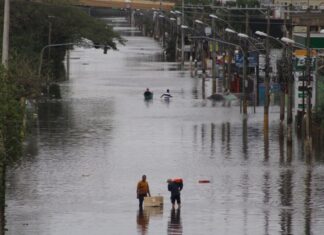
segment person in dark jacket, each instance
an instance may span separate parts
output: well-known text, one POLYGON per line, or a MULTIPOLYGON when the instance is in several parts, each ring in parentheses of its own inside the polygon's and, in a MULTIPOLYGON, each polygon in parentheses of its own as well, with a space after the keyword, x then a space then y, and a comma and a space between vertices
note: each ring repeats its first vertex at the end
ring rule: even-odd
POLYGON ((171 193, 171 197, 170 197, 172 205, 172 209, 173 208, 175 207, 175 203, 176 201, 179 209, 181 205, 181 198, 180 193, 183 187, 183 183, 182 180, 178 181, 173 180, 169 179, 168 180, 168 191, 172 192, 171 193))

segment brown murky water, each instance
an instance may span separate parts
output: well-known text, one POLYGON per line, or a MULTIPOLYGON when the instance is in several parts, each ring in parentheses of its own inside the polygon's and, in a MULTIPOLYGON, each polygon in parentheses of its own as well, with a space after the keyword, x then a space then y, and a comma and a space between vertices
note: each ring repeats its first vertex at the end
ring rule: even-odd
MULTIPOLYGON (((309 158, 305 157, 299 141, 294 137, 293 148, 287 148, 285 140, 280 134, 278 107, 271 107, 269 135, 263 134, 263 107, 258 107, 255 114, 250 108, 248 120, 244 122, 236 103, 230 106, 202 99, 199 79, 191 78, 189 71, 180 71, 176 63, 163 62, 159 44, 151 39, 139 36, 127 36, 128 44, 117 51, 110 51, 105 56, 101 50, 76 48, 71 54, 71 79, 62 84, 63 99, 39 104, 37 123, 26 143, 26 152, 22 160, 15 166, 8 169, 6 201, 8 206, 6 213, 8 234, 12 235, 115 234, 193 234, 324 234, 324 153, 318 152, 309 158), (138 203, 136 199, 136 185, 142 174, 146 174, 151 188, 152 195, 163 195, 165 204, 163 208, 145 208, 143 212, 138 211, 138 203), (172 210, 167 189, 166 178, 180 177, 184 179, 181 210, 172 210), (152 102, 144 102, 143 93, 148 86, 155 94, 152 102), (163 101, 159 97, 168 87, 174 97, 170 102, 163 101), (201 179, 211 180, 208 184, 197 183, 201 179)), ((207 90, 210 89, 210 81, 207 81, 207 90)))

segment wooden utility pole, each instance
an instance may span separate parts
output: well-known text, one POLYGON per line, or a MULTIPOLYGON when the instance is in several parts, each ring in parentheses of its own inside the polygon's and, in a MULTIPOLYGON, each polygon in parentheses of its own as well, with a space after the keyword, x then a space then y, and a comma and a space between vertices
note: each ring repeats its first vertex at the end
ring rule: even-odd
MULTIPOLYGON (((288 77, 286 71, 288 70, 286 69, 288 65, 287 60, 287 49, 285 44, 282 49, 283 51, 282 50, 281 64, 282 68, 280 76, 281 79, 280 84, 280 124, 283 124, 285 117, 285 101, 287 82, 289 78, 288 77)), ((287 26, 286 28, 287 22, 287 13, 285 10, 284 15, 284 28, 285 26, 284 36, 287 37, 287 26)))
MULTIPOLYGON (((243 114, 246 115, 247 113, 247 97, 246 90, 247 76, 248 58, 248 47, 247 40, 244 40, 244 44, 243 51, 244 49, 243 62, 243 80, 242 84, 243 102, 243 114)), ((245 32, 248 36, 249 28, 249 13, 250 12, 246 11, 245 26, 245 32)))
MULTIPOLYGON (((265 66, 265 78, 264 82, 265 88, 265 92, 264 111, 264 129, 267 131, 269 127, 269 112, 270 96, 269 92, 270 84, 270 79, 269 72, 270 66, 269 49, 270 51, 269 44, 269 37, 266 37, 266 47, 265 66)), ((267 35, 270 35, 270 8, 268 8, 267 13, 267 35)))
MULTIPOLYGON (((216 92, 216 73, 216 59, 217 61, 216 52, 216 41, 213 41, 212 44, 212 77, 212 94, 215 94, 216 92)), ((212 35, 214 40, 216 37, 216 31, 215 20, 216 19, 212 18, 212 35)), ((215 0, 213 0, 213 7, 214 5, 215 0)))
POLYGON ((311 68, 310 41, 310 26, 311 25, 307 24, 307 34, 306 43, 307 53, 306 64, 307 84, 307 102, 306 121, 306 144, 310 151, 312 144, 311 125, 312 125, 311 110, 312 101, 311 103, 312 96, 311 77, 311 68))
MULTIPOLYGON (((288 64, 287 91, 288 95, 287 104, 287 143, 289 146, 292 142, 292 128, 293 116, 292 112, 293 100, 293 80, 294 82, 292 71, 292 46, 293 45, 289 44, 288 51, 288 59, 287 57, 288 64)), ((289 26, 288 37, 292 39, 292 28, 290 14, 290 6, 289 5, 288 12, 289 26)), ((286 28, 288 29, 287 25, 286 28)))

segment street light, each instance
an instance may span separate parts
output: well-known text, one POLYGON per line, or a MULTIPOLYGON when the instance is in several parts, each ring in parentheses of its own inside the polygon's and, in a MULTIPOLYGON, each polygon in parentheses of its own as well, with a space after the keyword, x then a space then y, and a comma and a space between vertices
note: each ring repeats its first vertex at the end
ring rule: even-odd
POLYGON ((246 39, 250 37, 246 34, 240 33, 238 33, 237 36, 242 38, 246 38, 246 39))
POLYGON ((261 36, 266 37, 270 36, 269 35, 265 33, 260 31, 256 31, 255 34, 261 36))
POLYGON ((214 19, 219 19, 219 17, 213 14, 211 14, 208 16, 214 19))
POLYGON ((44 46, 41 50, 38 71, 38 78, 40 78, 41 74, 42 65, 43 61, 43 58, 44 50, 48 48, 54 47, 65 46, 74 45, 77 43, 61 43, 59 44, 51 44, 44 46))
MULTIPOLYGON (((248 61, 247 48, 246 42, 245 43, 242 51, 244 51, 243 56, 243 80, 242 84, 243 102, 243 114, 247 114, 247 98, 245 86, 246 86, 247 78, 247 66, 248 61)), ((248 35, 243 33, 239 33, 234 30, 229 28, 225 28, 225 31, 229 33, 236 34, 238 37, 246 39, 247 40, 245 41, 249 41, 249 37, 248 35)))
MULTIPOLYGON (((288 71, 287 75, 286 72, 281 72, 281 76, 279 77, 283 76, 283 78, 281 82, 280 80, 280 85, 283 85, 282 82, 283 81, 286 83, 283 83, 287 86, 286 81, 288 81, 288 84, 287 88, 288 92, 287 111, 287 120, 288 138, 290 142, 290 130, 291 130, 290 126, 292 122, 292 83, 291 83, 293 79, 291 76, 292 72, 291 71, 291 58, 289 55, 289 58, 287 62, 288 71)), ((264 32, 260 31, 256 31, 255 34, 264 37, 269 38, 281 44, 283 48, 282 55, 282 62, 283 60, 286 64, 287 54, 286 56, 287 50, 287 42, 290 41, 285 38, 284 40, 285 42, 282 41, 264 32)), ((281 93, 280 112, 280 121, 282 122, 284 121, 285 105, 285 94, 283 90, 284 89, 281 89, 281 93)), ((266 49, 266 56, 268 60, 269 58, 269 46, 267 46, 266 49)), ((269 76, 269 72, 268 67, 266 71, 266 76, 269 76)), ((266 96, 270 94, 267 88, 266 92, 267 92, 266 96)))
POLYGON ((196 19, 195 22, 195 23, 200 24, 204 25, 203 24, 205 23, 200 20, 196 19))
POLYGON ((282 37, 281 40, 282 41, 288 44, 295 44, 295 41, 291 39, 286 37, 282 37))
POLYGON ((229 33, 236 34, 238 33, 234 30, 229 28, 225 28, 225 31, 229 33))

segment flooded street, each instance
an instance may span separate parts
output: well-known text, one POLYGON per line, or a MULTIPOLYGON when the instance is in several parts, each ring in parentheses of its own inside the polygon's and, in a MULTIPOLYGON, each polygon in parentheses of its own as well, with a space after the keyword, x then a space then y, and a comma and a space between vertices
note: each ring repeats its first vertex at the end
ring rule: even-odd
MULTIPOLYGON (((285 139, 280 134, 279 107, 270 107, 269 134, 263 134, 263 107, 257 107, 255 114, 250 107, 247 121, 243 121, 238 104, 215 103, 202 98, 201 79, 191 78, 189 69, 182 71, 177 63, 163 62, 162 50, 159 44, 151 38, 128 35, 126 46, 119 46, 119 50, 103 54, 102 50, 77 48, 71 52, 71 79, 61 84, 63 99, 39 104, 37 121, 26 143, 26 152, 21 160, 7 170, 6 214, 8 235, 72 235, 170 234, 198 235, 203 234, 324 234, 324 154, 318 151, 310 159, 304 155, 299 140, 294 136, 292 149, 287 148, 285 139), (164 196, 164 208, 145 208, 143 212, 139 211, 136 196, 136 186, 142 175, 146 173, 152 195, 164 196), (179 177, 184 179, 181 210, 172 210, 166 180, 179 177), (148 86, 154 93, 153 101, 144 101, 143 93, 148 86), (173 97, 168 103, 160 99, 160 95, 169 88, 173 97), (209 180, 211 183, 201 184, 198 180, 209 180)), ((211 81, 207 81, 207 91, 211 91, 211 81)))

